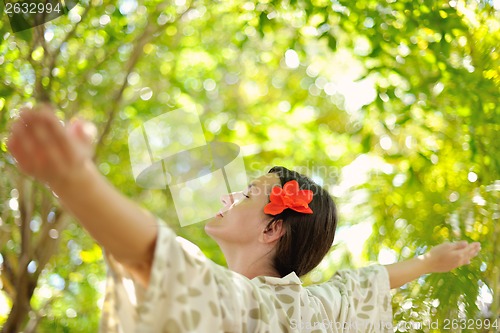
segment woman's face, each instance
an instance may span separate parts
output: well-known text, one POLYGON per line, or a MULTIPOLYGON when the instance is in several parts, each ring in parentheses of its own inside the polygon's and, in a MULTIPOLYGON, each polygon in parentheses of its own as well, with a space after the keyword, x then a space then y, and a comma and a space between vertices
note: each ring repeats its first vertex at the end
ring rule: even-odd
POLYGON ((278 175, 274 173, 268 173, 252 181, 246 190, 225 195, 221 199, 223 206, 218 214, 205 225, 205 230, 219 245, 223 244, 236 244, 241 245, 259 242, 259 237, 265 229, 271 219, 272 218, 264 213, 264 207, 269 201, 269 197, 272 187, 280 184, 280 180, 278 175))

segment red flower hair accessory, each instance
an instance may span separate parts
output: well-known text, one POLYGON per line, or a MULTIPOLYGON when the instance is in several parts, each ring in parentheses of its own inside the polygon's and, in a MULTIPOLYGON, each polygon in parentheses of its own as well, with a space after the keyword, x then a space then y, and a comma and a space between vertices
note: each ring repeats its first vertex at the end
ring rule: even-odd
POLYGON ((277 186, 273 187, 270 196, 270 202, 264 208, 264 213, 272 215, 276 215, 288 208, 301 213, 312 214, 313 212, 308 205, 312 200, 313 196, 313 192, 310 190, 299 190, 299 183, 295 180, 291 180, 284 184, 283 188, 277 186))

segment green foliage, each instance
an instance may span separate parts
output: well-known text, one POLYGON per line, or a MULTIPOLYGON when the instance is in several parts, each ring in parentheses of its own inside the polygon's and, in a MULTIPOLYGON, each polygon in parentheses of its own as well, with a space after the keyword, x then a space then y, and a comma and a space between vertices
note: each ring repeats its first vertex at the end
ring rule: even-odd
MULTIPOLYGON (((497 134, 500 129, 500 25, 500 13, 489 2, 437 1, 281 1, 215 2, 199 0, 176 5, 147 0, 137 3, 137 8, 127 9, 124 2, 93 0, 38 28, 13 34, 5 15, 0 22, 0 219, 1 287, 11 307, 17 294, 6 267, 8 262, 17 275, 35 283, 30 316, 21 319, 26 332, 96 332, 105 266, 97 246, 75 223, 51 222, 49 211, 64 222, 64 215, 50 192, 19 175, 7 153, 5 143, 8 125, 24 102, 50 101, 58 106, 58 115, 66 121, 77 115, 97 123, 100 135, 96 161, 101 171, 121 191, 168 222, 178 234, 198 244, 211 259, 224 265, 224 260, 215 243, 205 235, 201 225, 179 228, 169 191, 151 191, 138 188, 132 176, 128 153, 127 137, 129 130, 156 116, 185 105, 196 105, 207 139, 233 142, 245 148, 247 172, 254 178, 273 165, 283 165, 311 175, 329 189, 341 208, 341 230, 363 223, 374 231, 366 242, 363 257, 348 252, 356 237, 338 243, 317 270, 305 277, 306 284, 326 279, 338 269, 375 261, 388 249, 400 261, 443 241, 462 239, 482 242, 482 255, 470 265, 446 274, 427 275, 395 292, 393 300, 395 323, 401 320, 460 318, 497 318, 500 314, 500 223, 500 142, 497 134), (33 273, 26 274, 25 255, 39 264, 33 273), (480 290, 482 300, 493 297, 484 310, 477 307, 480 290), (31 209, 33 216, 14 208, 14 201, 31 209)), ((0 322, 5 322, 8 314, 0 312, 0 322)))

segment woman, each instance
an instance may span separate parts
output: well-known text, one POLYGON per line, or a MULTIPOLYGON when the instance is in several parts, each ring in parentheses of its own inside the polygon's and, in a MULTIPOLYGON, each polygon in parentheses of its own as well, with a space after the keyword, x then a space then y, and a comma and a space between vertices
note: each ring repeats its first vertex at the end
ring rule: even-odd
POLYGON ((16 160, 21 171, 48 185, 62 203, 80 222, 105 250, 109 270, 101 331, 106 332, 385 332, 392 331, 392 314, 389 289, 398 287, 426 273, 448 271, 468 263, 480 250, 479 244, 463 242, 441 244, 422 256, 396 264, 341 271, 326 283, 308 287, 302 287, 299 277, 308 272, 320 262, 332 244, 337 220, 335 205, 326 191, 300 174, 278 167, 253 181, 245 191, 223 197, 224 209, 206 225, 205 230, 220 246, 227 260, 228 269, 217 265, 206 258, 196 246, 177 236, 164 224, 116 191, 100 174, 91 161, 88 141, 78 124, 66 130, 46 105, 33 110, 24 110, 12 126, 7 148, 16 160))

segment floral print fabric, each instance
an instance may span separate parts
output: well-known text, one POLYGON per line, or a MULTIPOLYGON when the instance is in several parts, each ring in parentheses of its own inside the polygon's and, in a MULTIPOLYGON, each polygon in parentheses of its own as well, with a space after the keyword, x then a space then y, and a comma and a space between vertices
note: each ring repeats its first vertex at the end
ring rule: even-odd
POLYGON ((241 332, 392 332, 392 312, 388 273, 384 267, 377 265, 355 270, 344 270, 337 273, 326 283, 304 287, 295 273, 279 278, 262 276, 251 279, 216 264, 205 257, 198 247, 177 235, 164 224, 160 224, 149 286, 145 289, 130 276, 123 267, 110 256, 106 256, 108 267, 105 297, 103 305, 100 332, 119 333, 163 333, 198 332, 202 333, 241 332))

